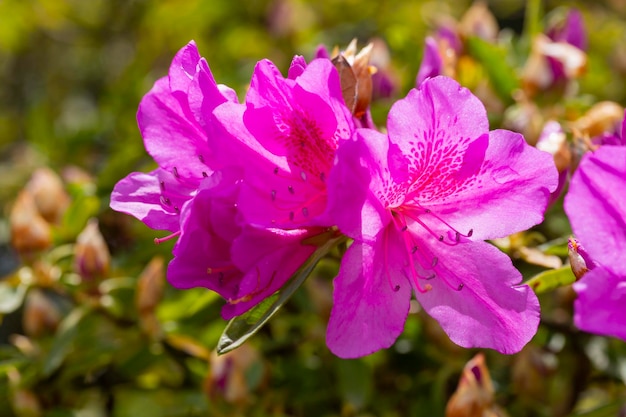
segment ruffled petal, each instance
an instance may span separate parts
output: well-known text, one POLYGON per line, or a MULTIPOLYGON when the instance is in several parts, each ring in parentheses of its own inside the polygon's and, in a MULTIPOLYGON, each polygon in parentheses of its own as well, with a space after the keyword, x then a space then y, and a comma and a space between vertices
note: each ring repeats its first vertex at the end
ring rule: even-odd
POLYGON ((465 348, 491 348, 505 354, 517 353, 535 335, 539 322, 539 304, 535 294, 527 285, 519 285, 522 278, 520 273, 514 268, 510 259, 496 248, 486 242, 471 242, 450 246, 439 243, 434 238, 421 236, 418 245, 419 256, 431 260, 436 257, 435 266, 428 272, 435 275, 422 282, 422 286, 429 285, 433 288, 423 293, 417 292, 416 297, 427 313, 437 320, 453 342, 465 348))
POLYGON ((160 167, 171 172, 180 177, 190 180, 196 179, 198 183, 203 176, 203 171, 210 175, 210 171, 199 155, 210 154, 206 134, 197 123, 186 101, 186 95, 173 95, 170 89, 168 80, 164 78, 157 81, 152 89, 145 95, 140 104, 137 115, 137 119, 147 152, 151 155, 160 167))
POLYGON ((392 345, 403 330, 404 324, 409 311, 411 288, 401 271, 402 260, 398 254, 402 252, 398 242, 387 242, 386 248, 382 238, 374 245, 354 242, 344 255, 338 275, 334 281, 333 306, 328 325, 326 342, 329 348, 336 355, 343 358, 354 358, 367 355, 392 345))
POLYGON ((616 146, 603 146, 596 151, 584 156, 577 170, 571 179, 569 191, 565 198, 564 208, 570 220, 574 234, 585 247, 594 261, 623 275, 626 274, 626 264, 623 257, 626 252, 626 147, 616 146))
POLYGON ((592 333, 620 338, 626 341, 626 316, 623 309, 626 304, 626 277, 618 275, 606 268, 599 267, 587 272, 580 281, 576 282, 573 286, 578 295, 574 305, 575 314, 574 319, 576 326, 582 330, 592 333))
POLYGON ((176 179, 172 173, 158 169, 149 173, 132 173, 117 183, 112 191, 110 207, 115 210, 129 214, 140 220, 150 228, 175 232, 179 230, 179 213, 184 204, 195 193, 195 187, 187 185, 176 179))
POLYGON ((473 230, 472 240, 481 240, 501 237, 527 229, 543 221, 543 215, 551 194, 558 187, 559 177, 551 155, 528 145, 520 134, 504 130, 496 130, 489 133, 489 145, 486 151, 484 161, 478 173, 466 181, 462 189, 447 198, 426 202, 422 204, 462 233, 473 230))

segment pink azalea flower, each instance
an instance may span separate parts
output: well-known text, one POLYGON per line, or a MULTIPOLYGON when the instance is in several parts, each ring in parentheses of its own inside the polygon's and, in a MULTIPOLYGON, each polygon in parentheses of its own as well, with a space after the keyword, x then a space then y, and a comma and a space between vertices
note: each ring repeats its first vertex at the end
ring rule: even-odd
POLYGON ((623 312, 626 301, 626 266, 624 259, 626 248, 626 147, 605 145, 594 152, 585 155, 570 182, 570 187, 564 203, 564 208, 570 220, 574 234, 585 246, 588 255, 594 263, 587 265, 589 271, 573 286, 578 295, 574 305, 575 314, 574 321, 579 328, 588 332, 617 337, 626 340, 626 317, 623 312))
POLYGON ((412 292, 426 312, 436 319, 454 342, 464 347, 489 347, 506 354, 519 351, 535 333, 539 322, 539 305, 535 295, 526 285, 519 285, 522 278, 508 257, 484 240, 508 235, 540 223, 551 192, 557 186, 557 173, 551 156, 528 145, 520 134, 502 130, 489 131, 485 109, 478 99, 451 78, 435 77, 424 82, 391 108, 388 119, 388 135, 367 129, 357 130, 357 140, 341 144, 329 182, 329 210, 341 231, 355 240, 344 256, 334 287, 334 304, 327 331, 327 345, 340 357, 359 357, 390 346, 402 332, 412 292))
POLYGON ((338 75, 330 60, 315 60, 309 65, 299 56, 293 60, 287 79, 283 78, 271 62, 262 60, 257 66, 244 104, 239 104, 233 91, 216 83, 205 60, 201 57, 192 41, 175 56, 168 76, 159 80, 141 102, 137 118, 146 149, 160 167, 151 173, 132 173, 115 186, 111 199, 111 208, 135 216, 152 228, 170 230, 178 240, 173 250, 174 258, 168 266, 168 281, 177 288, 205 287, 217 292, 227 300, 221 314, 227 319, 243 313, 280 288, 317 247, 303 243, 334 225, 322 216, 326 209, 326 180, 339 142, 351 137, 354 128, 350 112, 343 103, 338 75))

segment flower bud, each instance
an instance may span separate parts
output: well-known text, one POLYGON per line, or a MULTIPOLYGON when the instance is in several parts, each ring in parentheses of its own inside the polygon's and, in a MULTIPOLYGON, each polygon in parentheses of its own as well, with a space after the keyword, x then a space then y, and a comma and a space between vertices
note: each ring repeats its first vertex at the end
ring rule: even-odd
POLYGON ((373 48, 373 44, 369 44, 357 53, 356 39, 354 39, 345 51, 335 53, 332 61, 339 72, 341 85, 345 103, 355 117, 359 118, 363 116, 369 107, 372 97, 372 75, 376 72, 376 68, 369 64, 371 54, 373 48))
POLYGON ((37 209, 43 218, 51 223, 59 223, 69 204, 69 197, 64 189, 63 183, 58 175, 48 168, 40 168, 35 171, 26 187, 26 189, 33 197, 37 209))
POLYGON ((27 191, 23 189, 18 196, 12 208, 9 219, 11 232, 11 242, 14 248, 20 253, 25 253, 43 250, 49 247, 52 242, 51 228, 49 224, 39 213, 32 195, 27 191))
POLYGON ((142 329, 149 335, 156 338, 160 335, 160 327, 155 314, 155 310, 163 295, 165 280, 163 268, 164 264, 163 258, 159 257, 155 257, 149 263, 142 272, 138 279, 136 297, 136 304, 142 329))
POLYGON ((262 382, 263 372, 263 365, 257 352, 250 344, 245 344, 240 347, 226 354, 220 356, 214 351, 210 358, 210 371, 205 383, 205 389, 211 399, 214 400, 221 399, 231 404, 244 404, 250 401, 250 394, 262 382), (249 376, 253 367, 261 367, 260 377, 255 379, 250 379, 249 376))
POLYGON ((581 279, 585 273, 592 269, 596 266, 590 256, 578 241, 577 239, 570 237, 568 241, 568 255, 572 271, 576 277, 577 280, 581 279))
POLYGON ((485 363, 484 355, 480 352, 466 364, 462 372, 458 387, 450 399, 446 407, 446 417, 495 417, 504 415, 500 409, 494 404, 494 387, 488 370, 485 363))
POLYGON ((459 23, 459 31, 464 37, 475 36, 491 42, 495 42, 498 36, 499 30, 498 24, 496 19, 487 6, 485 2, 478 1, 473 3, 469 9, 464 14, 459 23))
POLYGON ((74 267, 76 272, 86 279, 90 279, 107 276, 110 264, 110 254, 107 246, 98 228, 98 223, 96 219, 90 219, 84 230, 78 235, 75 250, 75 260, 74 267))
POLYGON ((37 337, 48 334, 54 333, 61 319, 61 315, 57 307, 51 299, 38 289, 32 289, 27 296, 24 309, 23 320, 23 325, 26 335, 33 337, 37 337))

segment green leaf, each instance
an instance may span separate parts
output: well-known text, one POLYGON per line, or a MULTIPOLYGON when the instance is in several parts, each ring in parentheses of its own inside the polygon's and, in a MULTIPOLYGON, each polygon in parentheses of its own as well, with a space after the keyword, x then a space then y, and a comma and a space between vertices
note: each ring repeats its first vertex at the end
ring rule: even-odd
POLYGON ((4 282, 0 284, 0 314, 7 314, 12 312, 18 309, 22 304, 27 290, 27 286, 23 285, 14 286, 8 283, 4 282))
POLYGON ((519 87, 519 80, 513 67, 507 63, 507 50, 501 46, 495 45, 477 37, 469 37, 467 40, 468 53, 482 65, 486 72, 496 93, 505 103, 509 104, 513 103, 512 92, 519 87))
POLYGON ((247 312, 230 320, 223 332, 218 343, 217 350, 217 354, 223 354, 233 350, 240 346, 248 339, 264 326, 269 320, 285 303, 302 284, 312 271, 318 262, 336 245, 340 242, 346 240, 345 236, 341 236, 329 240, 317 249, 295 273, 284 287, 247 312))
POLYGON ((71 349, 78 333, 78 324, 86 315, 91 310, 87 308, 77 308, 70 313, 60 324, 54 341, 43 367, 43 376, 49 376, 61 365, 71 349))
POLYGON ((576 279, 569 265, 557 269, 549 270, 542 272, 528 280, 525 284, 529 285, 537 294, 553 290, 559 287, 571 284, 576 281, 576 279))

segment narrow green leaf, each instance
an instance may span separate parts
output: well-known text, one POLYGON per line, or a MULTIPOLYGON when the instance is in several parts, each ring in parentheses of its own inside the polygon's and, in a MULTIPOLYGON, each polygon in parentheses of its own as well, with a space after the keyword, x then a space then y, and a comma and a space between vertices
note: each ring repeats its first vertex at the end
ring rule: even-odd
POLYGON ((496 93, 505 103, 509 104, 513 102, 512 93, 515 89, 519 88, 519 80, 513 67, 507 63, 507 50, 501 46, 495 45, 477 37, 470 37, 467 39, 468 53, 482 65, 486 72, 496 93))
POLYGON ((574 283, 576 279, 569 265, 557 269, 549 270, 542 272, 528 280, 525 284, 529 285, 536 293, 541 293, 556 289, 556 288, 574 283))
POLYGON ((87 308, 77 308, 70 313, 60 324, 55 339, 43 366, 43 377, 49 376, 60 366, 71 349, 78 332, 78 324, 86 315, 90 310, 87 308))
POLYGON ((269 320, 282 306, 301 285, 310 274, 316 265, 336 244, 346 239, 343 235, 329 240, 317 249, 296 272, 287 283, 284 287, 247 312, 230 320, 223 332, 218 343, 217 350, 218 354, 223 354, 233 350, 240 346, 266 324, 269 320))

